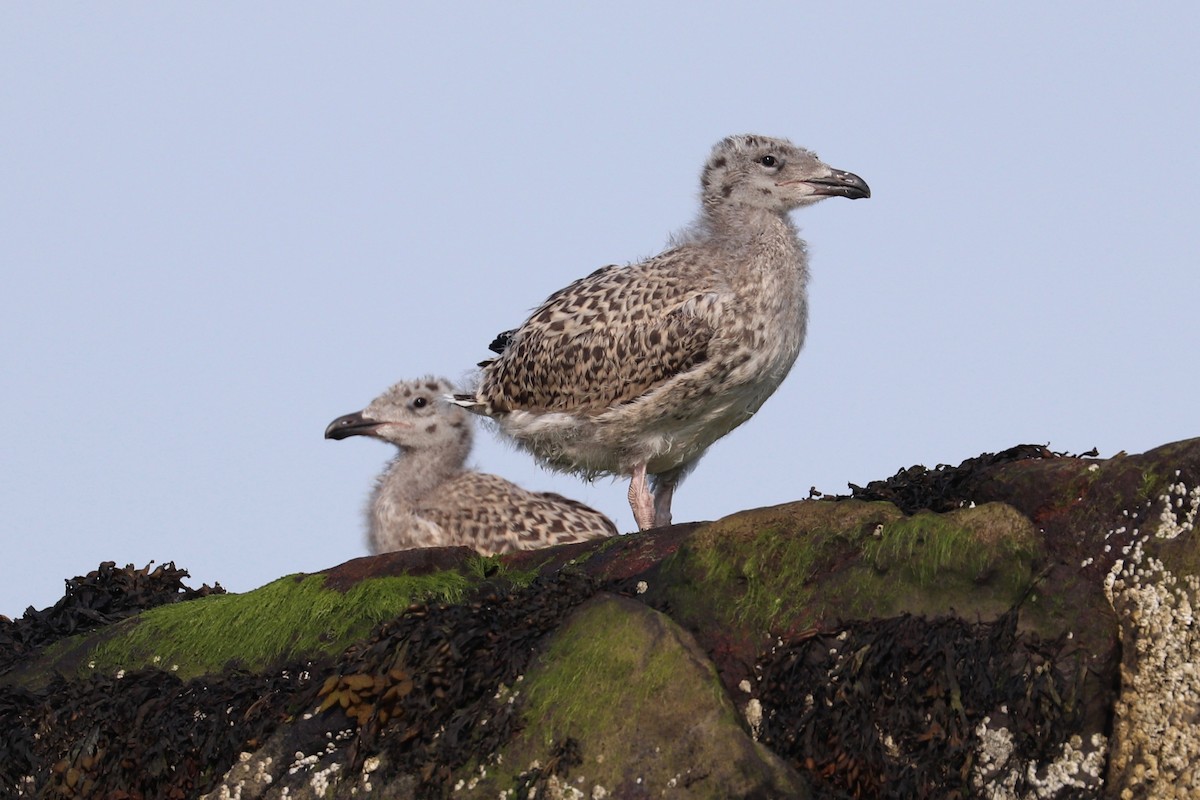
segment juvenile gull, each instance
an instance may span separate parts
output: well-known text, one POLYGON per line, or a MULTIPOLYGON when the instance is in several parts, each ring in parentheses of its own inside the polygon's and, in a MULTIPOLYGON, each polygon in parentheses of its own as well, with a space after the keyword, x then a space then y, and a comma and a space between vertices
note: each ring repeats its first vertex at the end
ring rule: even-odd
POLYGON ((801 348, 806 333, 808 268, 805 247, 787 213, 830 196, 869 198, 869 186, 857 175, 829 167, 810 152, 782 139, 740 134, 717 143, 701 174, 701 215, 668 250, 639 264, 605 267, 551 295, 519 328, 500 334, 490 347, 500 355, 484 363, 474 393, 454 397, 461 406, 495 420, 501 432, 550 468, 591 477, 608 474, 630 475, 629 501, 639 529, 670 524, 673 491, 711 444, 750 418, 786 377, 801 348))
POLYGON ((556 494, 530 492, 498 476, 474 471, 464 467, 473 441, 473 421, 469 413, 443 399, 455 389, 446 379, 428 377, 397 383, 361 411, 336 418, 324 432, 329 440, 364 434, 398 446, 400 452, 378 479, 368 505, 368 543, 372 553, 431 546, 466 545, 485 555, 543 547, 615 535, 617 529, 605 516, 585 505, 556 494))

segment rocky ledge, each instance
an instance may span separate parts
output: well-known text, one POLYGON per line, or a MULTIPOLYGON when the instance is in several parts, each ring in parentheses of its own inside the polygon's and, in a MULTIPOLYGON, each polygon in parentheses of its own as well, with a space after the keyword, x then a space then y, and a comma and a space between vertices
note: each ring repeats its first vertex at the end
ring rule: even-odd
POLYGON ((58 605, 0 625, 0 794, 19 797, 205 798, 689 798, 860 797, 1131 798, 1200 796, 1200 636, 1193 614, 1200 597, 1200 548, 1194 528, 1200 500, 1200 438, 1101 460, 1024 445, 948 467, 914 467, 840 497, 821 497, 603 541, 487 559, 453 547, 358 558, 322 573, 287 576, 245 595, 185 586, 175 565, 120 569, 110 563, 71 582, 58 605))

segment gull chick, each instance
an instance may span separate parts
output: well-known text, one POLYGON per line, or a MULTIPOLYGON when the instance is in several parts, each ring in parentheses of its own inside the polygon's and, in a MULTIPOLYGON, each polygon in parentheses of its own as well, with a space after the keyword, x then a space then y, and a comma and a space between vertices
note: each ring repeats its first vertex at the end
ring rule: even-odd
POLYGON ((357 435, 371 436, 394 445, 401 451, 378 478, 368 505, 368 543, 372 554, 419 547, 466 545, 485 555, 543 547, 615 535, 618 531, 607 517, 585 505, 556 494, 530 492, 498 476, 474 471, 464 466, 473 442, 473 420, 467 412, 445 399, 455 388, 443 378, 428 377, 397 383, 361 411, 339 417, 327 426, 325 438, 338 440, 357 435))
POLYGON ((639 529, 670 524, 673 491, 711 444, 750 418, 787 376, 804 342, 808 315, 806 285, 809 277, 806 250, 788 213, 831 196, 869 198, 869 186, 857 175, 833 168, 787 140, 756 135, 736 135, 717 143, 702 171, 700 216, 664 253, 637 264, 606 266, 550 295, 519 328, 500 334, 490 347, 499 355, 484 363, 474 392, 454 397, 462 407, 495 420, 501 432, 547 467, 584 476, 630 475, 629 500, 639 529))

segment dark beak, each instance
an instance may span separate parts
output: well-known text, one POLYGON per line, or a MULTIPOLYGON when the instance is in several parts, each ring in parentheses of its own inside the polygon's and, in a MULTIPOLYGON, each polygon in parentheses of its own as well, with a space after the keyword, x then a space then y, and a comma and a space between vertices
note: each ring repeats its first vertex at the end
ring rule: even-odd
POLYGON ((869 186, 862 178, 852 173, 840 170, 832 170, 831 174, 825 177, 810 179, 805 182, 814 187, 813 194, 828 196, 841 196, 853 199, 869 198, 871 194, 869 186))
POLYGON ((378 421, 365 418, 361 411, 342 416, 331 422, 326 429, 324 435, 326 439, 339 440, 357 435, 371 435, 380 424, 378 421))

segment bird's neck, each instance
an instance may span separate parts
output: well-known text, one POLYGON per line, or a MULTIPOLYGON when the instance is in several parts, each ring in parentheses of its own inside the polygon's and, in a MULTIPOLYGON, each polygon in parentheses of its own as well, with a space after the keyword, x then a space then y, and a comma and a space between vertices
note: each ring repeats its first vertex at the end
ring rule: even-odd
POLYGON ((379 478, 377 492, 388 495, 395 502, 414 504, 446 481, 462 472, 462 460, 452 453, 430 450, 401 448, 399 453, 379 478))
POLYGON ((798 281, 802 286, 807 280, 807 261, 804 242, 799 238, 798 230, 787 215, 758 208, 733 205, 716 209, 706 209, 696 227, 697 238, 706 246, 739 255, 734 261, 749 269, 777 272, 779 278, 788 282, 798 281))
POLYGON ((714 242, 726 242, 735 247, 752 247, 758 242, 794 241, 799 245, 797 230, 788 215, 756 207, 734 204, 713 208, 706 208, 699 222, 701 228, 714 242))

